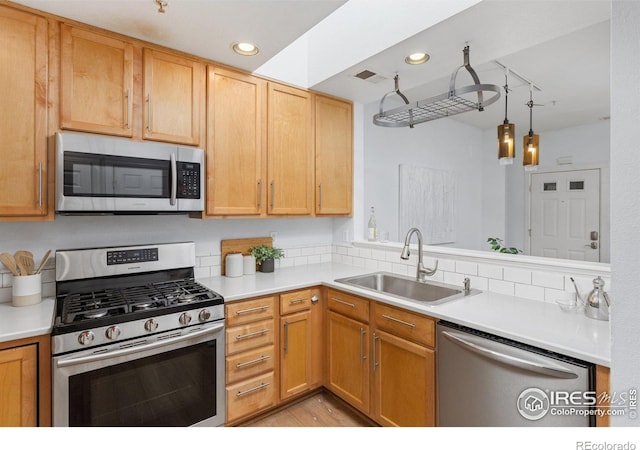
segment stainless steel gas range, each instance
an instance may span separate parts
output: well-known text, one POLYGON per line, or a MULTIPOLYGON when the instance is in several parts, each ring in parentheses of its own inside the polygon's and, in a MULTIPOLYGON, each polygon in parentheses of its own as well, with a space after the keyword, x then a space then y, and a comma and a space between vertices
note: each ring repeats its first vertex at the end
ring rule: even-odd
POLYGON ((194 280, 195 250, 193 243, 165 244, 56 251, 56 309, 52 334, 53 372, 53 426, 221 426, 225 420, 224 301, 222 297, 194 280))

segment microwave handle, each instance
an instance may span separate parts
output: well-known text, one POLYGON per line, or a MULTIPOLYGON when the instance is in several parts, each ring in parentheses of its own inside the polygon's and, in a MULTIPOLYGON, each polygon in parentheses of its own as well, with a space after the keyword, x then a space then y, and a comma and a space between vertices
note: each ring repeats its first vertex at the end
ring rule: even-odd
POLYGON ((171 183, 170 205, 176 205, 177 193, 177 170, 176 157, 174 153, 170 153, 170 158, 171 183))

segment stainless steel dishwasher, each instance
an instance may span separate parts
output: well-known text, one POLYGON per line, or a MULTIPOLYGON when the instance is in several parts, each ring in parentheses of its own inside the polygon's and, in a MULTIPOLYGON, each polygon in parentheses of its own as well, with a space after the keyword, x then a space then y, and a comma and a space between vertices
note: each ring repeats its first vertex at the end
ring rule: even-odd
POLYGON ((595 426, 595 412, 597 399, 594 390, 594 365, 476 330, 442 321, 437 325, 437 345, 439 426, 476 427, 505 426, 540 426, 544 427, 557 426, 578 427, 595 426))

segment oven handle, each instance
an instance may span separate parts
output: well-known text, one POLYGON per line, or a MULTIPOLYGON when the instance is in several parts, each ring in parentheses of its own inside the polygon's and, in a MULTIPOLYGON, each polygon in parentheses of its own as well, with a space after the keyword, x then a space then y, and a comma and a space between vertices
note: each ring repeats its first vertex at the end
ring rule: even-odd
POLYGON ((60 368, 117 357, 127 355, 145 350, 149 350, 181 342, 190 340, 211 334, 215 334, 224 328, 224 324, 219 324, 212 327, 192 332, 178 337, 161 340, 145 345, 135 346, 124 349, 78 357, 60 360, 56 362, 57 367, 60 368))

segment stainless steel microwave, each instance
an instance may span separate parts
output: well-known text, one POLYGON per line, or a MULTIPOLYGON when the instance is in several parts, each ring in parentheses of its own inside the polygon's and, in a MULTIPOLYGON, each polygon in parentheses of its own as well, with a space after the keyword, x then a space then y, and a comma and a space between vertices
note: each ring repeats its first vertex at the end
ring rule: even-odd
POLYGON ((175 144, 133 141, 129 139, 74 132, 58 132, 56 136, 56 212, 63 214, 110 214, 199 212, 204 210, 204 150, 197 148, 180 146, 175 144))

